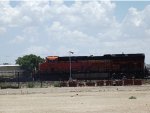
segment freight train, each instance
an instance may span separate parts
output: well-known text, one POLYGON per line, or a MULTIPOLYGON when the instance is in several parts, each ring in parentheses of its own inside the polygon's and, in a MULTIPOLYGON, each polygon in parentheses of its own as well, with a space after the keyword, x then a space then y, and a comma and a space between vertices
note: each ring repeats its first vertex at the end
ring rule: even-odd
POLYGON ((102 56, 92 56, 94 55, 88 56, 65 56, 67 57, 50 56, 46 57, 46 58, 45 62, 39 65, 39 70, 37 76, 37 78, 44 80, 67 80, 70 78, 78 80, 95 80, 114 79, 121 79, 125 78, 129 79, 134 78, 141 79, 145 77, 145 55, 140 53, 141 54, 106 54, 102 56))

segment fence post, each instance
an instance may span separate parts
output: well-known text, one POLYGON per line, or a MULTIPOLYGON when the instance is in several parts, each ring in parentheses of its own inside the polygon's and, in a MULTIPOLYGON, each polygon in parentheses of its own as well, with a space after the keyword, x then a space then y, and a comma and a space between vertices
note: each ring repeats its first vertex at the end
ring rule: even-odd
POLYGON ((18 88, 20 88, 20 83, 19 72, 17 72, 18 80, 18 88))
POLYGON ((133 75, 132 80, 132 85, 136 84, 134 83, 135 77, 133 75))
POLYGON ((39 76, 41 85, 41 89, 43 84, 42 83, 42 78, 40 73, 39 71, 39 76))

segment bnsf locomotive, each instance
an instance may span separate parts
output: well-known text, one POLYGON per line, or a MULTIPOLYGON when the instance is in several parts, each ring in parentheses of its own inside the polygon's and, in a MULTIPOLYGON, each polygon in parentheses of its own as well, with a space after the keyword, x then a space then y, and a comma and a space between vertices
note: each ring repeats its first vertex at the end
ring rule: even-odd
POLYGON ((134 77, 135 78, 144 78, 145 74, 145 63, 144 65, 145 55, 143 54, 107 54, 103 56, 78 56, 64 57, 50 56, 46 57, 46 58, 45 62, 39 65, 39 69, 38 78, 46 80, 68 80, 70 76, 70 73, 73 79, 82 80, 93 80, 106 79, 110 79, 114 78, 116 79, 120 79, 124 78, 124 77, 129 79, 134 77))

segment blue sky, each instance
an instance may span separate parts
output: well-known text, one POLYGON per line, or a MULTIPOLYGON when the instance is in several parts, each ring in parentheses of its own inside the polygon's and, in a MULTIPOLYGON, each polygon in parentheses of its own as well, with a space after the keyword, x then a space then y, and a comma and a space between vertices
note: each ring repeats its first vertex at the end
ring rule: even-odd
POLYGON ((145 7, 146 6, 150 4, 150 1, 115 1, 116 6, 115 13, 116 16, 119 21, 120 21, 125 17, 127 13, 129 8, 134 7, 138 9, 139 10, 143 10, 145 7))
POLYGON ((150 38, 150 2, 148 1, 95 1, 65 1, 65 2, 61 0, 57 1, 37 1, 34 0, 30 1, 0 1, 0 52, 0 64, 5 63, 15 63, 15 59, 20 56, 33 53, 42 57, 57 55, 58 56, 67 56, 69 51, 74 51, 74 55, 91 55, 118 54, 123 52, 128 54, 129 53, 145 53, 146 57, 146 63, 150 64, 150 54, 149 50, 150 38))

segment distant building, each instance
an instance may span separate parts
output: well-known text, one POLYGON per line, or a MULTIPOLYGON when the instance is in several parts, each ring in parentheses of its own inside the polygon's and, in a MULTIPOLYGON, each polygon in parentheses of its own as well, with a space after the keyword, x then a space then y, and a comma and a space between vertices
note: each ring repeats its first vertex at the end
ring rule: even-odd
POLYGON ((13 76, 17 75, 15 74, 19 72, 20 74, 24 71, 20 69, 22 68, 18 65, 2 64, 4 65, 0 65, 0 77, 5 76, 9 76, 7 77, 13 76))

